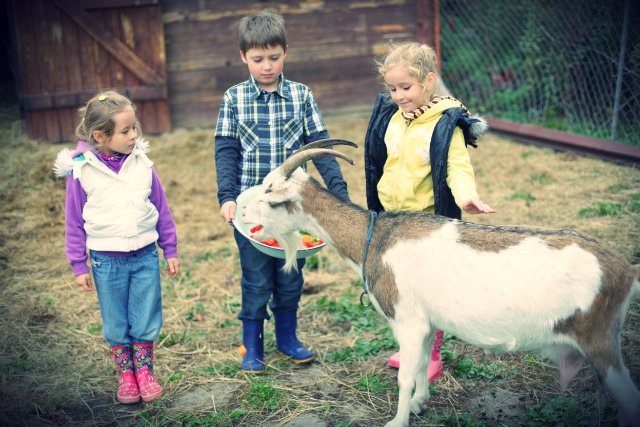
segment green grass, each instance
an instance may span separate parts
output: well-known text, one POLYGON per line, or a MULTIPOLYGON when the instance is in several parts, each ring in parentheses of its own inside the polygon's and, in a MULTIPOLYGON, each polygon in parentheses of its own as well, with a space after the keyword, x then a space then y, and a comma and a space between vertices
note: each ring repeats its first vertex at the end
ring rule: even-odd
POLYGON ((392 383, 383 378, 378 375, 373 375, 369 376, 364 376, 360 377, 357 387, 359 391, 367 392, 376 395, 384 395, 390 388, 395 386, 395 383, 392 383))
POLYGON ((286 402, 286 394, 282 391, 276 388, 269 378, 254 378, 249 381, 249 386, 248 390, 241 401, 251 410, 256 410, 260 411, 265 409, 274 410, 285 406, 286 402))
POLYGON ((519 191, 509 196, 503 197, 503 200, 512 201, 524 201, 526 205, 526 206, 530 207, 532 202, 536 201, 536 197, 530 193, 525 190, 519 190, 519 191))
POLYGON ((581 209, 578 214, 581 218, 595 217, 614 216, 618 216, 622 213, 623 207, 621 203, 615 202, 598 202, 593 206, 581 209))

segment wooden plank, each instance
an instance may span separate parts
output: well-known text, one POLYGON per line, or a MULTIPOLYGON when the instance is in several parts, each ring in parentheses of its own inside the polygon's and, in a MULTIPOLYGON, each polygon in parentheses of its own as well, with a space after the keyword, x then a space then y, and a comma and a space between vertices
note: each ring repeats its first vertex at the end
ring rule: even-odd
MULTIPOLYGON (((119 40, 123 40, 122 30, 120 24, 120 11, 117 9, 111 9, 102 11, 103 21, 107 29, 119 40)), ((118 58, 109 58, 111 81, 110 85, 116 87, 121 87, 126 85, 125 80, 125 74, 126 72, 121 62, 116 59, 118 58)))
POLYGON ((123 65, 126 67, 145 83, 149 84, 156 83, 161 83, 165 80, 156 73, 153 69, 125 44, 120 41, 89 13, 84 10, 73 0, 53 0, 58 6, 68 14, 71 18, 101 46, 115 57, 122 61, 123 65))
POLYGON ((93 9, 102 9, 106 8, 108 9, 130 7, 142 6, 149 5, 159 5, 159 0, 82 0, 82 5, 86 10, 93 9))
MULTIPOLYGON (((97 89, 92 88, 73 92, 62 92, 49 94, 25 95, 20 98, 24 108, 28 110, 41 110, 71 107, 77 107, 83 105, 92 97, 97 93, 97 89)), ((167 99, 167 89, 166 85, 147 85, 143 86, 117 87, 112 89, 126 96, 132 100, 141 102, 162 99, 167 99)))

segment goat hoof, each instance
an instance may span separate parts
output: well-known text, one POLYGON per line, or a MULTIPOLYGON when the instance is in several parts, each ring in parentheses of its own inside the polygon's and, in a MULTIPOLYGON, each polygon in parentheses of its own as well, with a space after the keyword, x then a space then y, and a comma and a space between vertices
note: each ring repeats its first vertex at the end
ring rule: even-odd
POLYGON ((416 415, 421 415, 426 411, 427 407, 426 403, 422 402, 410 402, 410 408, 412 412, 416 415))

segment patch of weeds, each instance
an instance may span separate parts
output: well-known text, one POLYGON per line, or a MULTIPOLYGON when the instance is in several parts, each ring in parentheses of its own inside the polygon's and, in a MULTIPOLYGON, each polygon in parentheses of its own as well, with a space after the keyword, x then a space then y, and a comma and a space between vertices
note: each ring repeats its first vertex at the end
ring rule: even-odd
POLYGON ((11 357, 8 364, 10 376, 17 374, 23 374, 30 371, 33 367, 33 363, 29 356, 29 354, 25 352, 26 353, 22 353, 18 356, 11 357))
POLYGON ((541 172, 543 173, 536 173, 532 174, 529 180, 532 184, 533 183, 540 185, 546 185, 557 181, 546 172, 541 172))
POLYGON ((282 391, 277 389, 268 378, 256 378, 250 381, 248 392, 243 397, 242 402, 248 406, 251 410, 261 410, 265 409, 272 410, 285 406, 285 402, 286 394, 282 391))
POLYGON ((202 254, 197 255, 193 258, 195 263, 200 263, 209 261, 213 261, 217 258, 217 254, 210 250, 202 254))
POLYGON ((454 375, 469 379, 481 379, 487 381, 491 381, 502 378, 505 372, 504 368, 496 364, 482 364, 476 365, 470 358, 462 358, 457 361, 453 367, 454 371, 454 375))
POLYGON ((518 417, 519 421, 516 425, 537 426, 546 426, 550 425, 559 426, 571 426, 580 425, 580 416, 591 412, 593 405, 578 398, 565 396, 559 396, 554 399, 543 401, 540 405, 528 407, 525 412, 518 417))
POLYGON ((307 257, 306 260, 304 268, 309 271, 313 271, 318 269, 319 263, 318 255, 314 253, 314 255, 307 257))
POLYGON ((619 216, 622 211, 622 205, 617 202, 597 202, 595 206, 584 208, 579 211, 579 217, 584 218, 594 217, 613 216, 619 216))
POLYGON ((179 371, 170 375, 168 379, 169 382, 176 382, 180 381, 184 378, 186 374, 183 372, 179 371))
POLYGON ((201 426, 208 426, 229 427, 238 425, 248 413, 247 409, 239 408, 228 411, 223 410, 221 411, 214 411, 207 416, 194 418, 191 414, 185 414, 181 417, 182 421, 182 425, 190 427, 201 426))
POLYGON ((227 258, 232 256, 233 254, 231 247, 227 246, 225 246, 216 252, 216 255, 221 257, 223 258, 227 258))
POLYGON ((199 375, 222 375, 226 377, 233 378, 240 372, 240 365, 227 361, 223 361, 222 365, 211 365, 203 369, 199 369, 195 371, 199 375))
POLYGON ((189 312, 187 312, 186 317, 185 315, 186 320, 193 321, 202 321, 204 312, 205 312, 204 306, 202 302, 201 301, 197 301, 193 306, 189 312))
POLYGON ((360 304, 353 294, 349 292, 347 297, 342 297, 337 301, 331 300, 325 296, 316 301, 315 307, 318 311, 330 313, 336 321, 348 323, 352 325, 359 330, 375 330, 386 325, 377 312, 370 307, 366 307, 360 304))
POLYGON ((611 192, 618 192, 623 190, 627 190, 631 189, 631 185, 627 183, 616 183, 618 184, 613 184, 608 187, 608 190, 611 192))
POLYGON ((363 360, 370 356, 378 355, 382 350, 396 349, 398 346, 390 330, 388 335, 387 333, 382 339, 367 340, 361 339, 356 340, 353 346, 342 349, 339 349, 326 355, 325 360, 328 362, 347 362, 363 360))
POLYGON ((43 299, 43 305, 47 306, 48 307, 52 307, 55 303, 55 299, 52 297, 48 296, 44 298, 43 299))
POLYGON ((640 201, 634 200, 632 200, 627 204, 626 209, 632 213, 639 213, 640 211, 640 201))
POLYGON ((521 152, 520 156, 522 159, 526 159, 534 155, 535 155, 535 151, 531 150, 527 150, 522 152, 521 152))
POLYGON ((91 334, 94 335, 100 333, 101 331, 101 325, 99 324, 91 324, 87 327, 87 331, 91 334))
POLYGON ((222 329, 231 327, 235 327, 238 326, 238 323, 233 321, 230 319, 225 319, 224 322, 222 322, 218 323, 218 327, 222 329))
POLYGON ((177 344, 183 344, 188 341, 187 336, 187 331, 186 329, 183 333, 165 332, 161 332, 159 339, 159 342, 166 347, 170 347, 177 344))
POLYGON ((357 389, 360 391, 371 393, 375 395, 383 395, 388 390, 390 386, 389 381, 386 380, 377 375, 373 375, 369 376, 360 377, 358 382, 357 389))
POLYGON ((436 424, 440 425, 462 427, 487 427, 491 425, 488 421, 484 420, 480 420, 470 414, 464 413, 453 413, 448 411, 443 415, 437 417, 436 424))
POLYGON ((231 314, 235 314, 241 307, 241 303, 238 301, 229 301, 231 302, 227 302, 223 303, 223 306, 226 311, 231 314))
POLYGON ((530 193, 524 190, 519 190, 519 191, 509 196, 504 197, 503 200, 512 201, 524 201, 527 207, 530 207, 532 202, 536 200, 536 197, 530 193))

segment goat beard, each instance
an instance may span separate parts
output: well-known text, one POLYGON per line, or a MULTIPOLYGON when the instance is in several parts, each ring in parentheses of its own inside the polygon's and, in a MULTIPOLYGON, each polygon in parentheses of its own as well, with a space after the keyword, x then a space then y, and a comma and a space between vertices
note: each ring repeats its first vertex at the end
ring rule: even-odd
POLYGON ((300 245, 300 236, 296 232, 278 233, 273 232, 272 235, 281 245, 285 253, 285 263, 282 270, 288 274, 292 270, 298 271, 297 257, 296 257, 298 249, 300 245))

